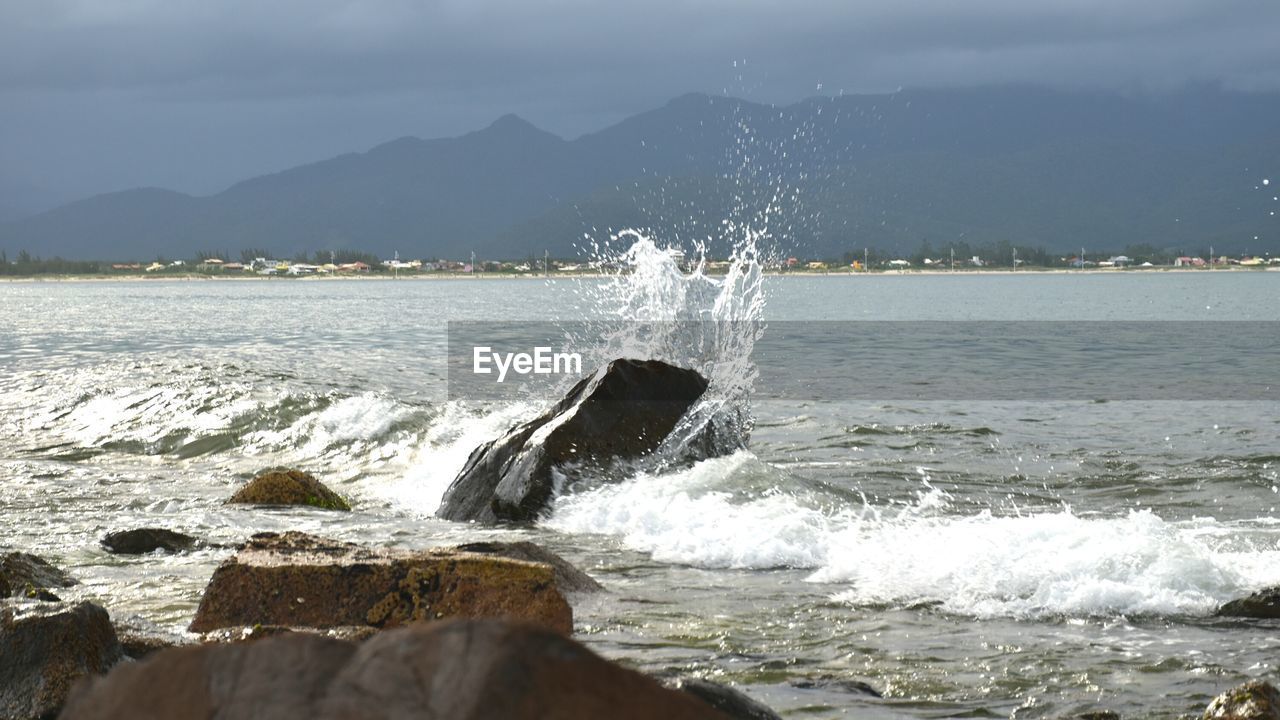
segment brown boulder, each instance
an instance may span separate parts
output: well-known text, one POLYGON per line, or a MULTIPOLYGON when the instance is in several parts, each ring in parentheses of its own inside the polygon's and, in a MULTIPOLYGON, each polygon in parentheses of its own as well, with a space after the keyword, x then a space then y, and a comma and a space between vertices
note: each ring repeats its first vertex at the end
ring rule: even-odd
POLYGON ((241 551, 216 568, 189 629, 197 633, 234 626, 273 625, 323 628, 360 625, 388 628, 408 623, 454 617, 504 617, 541 625, 565 634, 572 633, 572 610, 556 585, 553 569, 548 565, 446 549, 419 551, 376 550, 290 531, 284 534, 264 533, 253 536, 241 551))
POLYGON ((317 718, 314 709, 338 670, 349 660, 356 647, 344 641, 307 634, 284 634, 257 642, 189 646, 164 650, 138 663, 123 663, 106 676, 78 686, 59 718, 70 720, 114 720, 118 718, 169 720, 176 718, 221 718, 225 720, 263 718, 309 720, 317 718))
POLYGON ((55 601, 59 599, 49 591, 53 588, 71 587, 78 582, 61 570, 37 556, 20 552, 9 552, 0 557, 0 597, 26 597, 36 599, 55 601))
POLYGON ((227 503, 238 504, 283 505, 302 505, 330 510, 351 511, 347 501, 309 474, 295 469, 276 468, 261 472, 229 499, 227 503))
POLYGON ((122 651, 107 613, 103 608, 86 602, 76 604, 21 604, 0 608, 0 718, 42 718, 54 715, 66 699, 73 685, 82 677, 106 672, 122 658, 122 651))
POLYGON ((1255 680, 1243 684, 1231 689, 1215 698, 1206 709, 1202 720, 1280 720, 1280 692, 1268 682, 1255 680))
POLYGON ((62 716, 66 720, 193 717, 246 718, 269 717, 284 720, 356 720, 403 717, 431 720, 568 720, 606 718, 613 720, 726 720, 726 716, 692 696, 663 688, 653 679, 604 660, 576 642, 546 630, 497 621, 451 621, 382 632, 358 647, 343 641, 292 633, 245 644, 203 646, 166 651, 142 663, 121 667, 77 691, 62 716))

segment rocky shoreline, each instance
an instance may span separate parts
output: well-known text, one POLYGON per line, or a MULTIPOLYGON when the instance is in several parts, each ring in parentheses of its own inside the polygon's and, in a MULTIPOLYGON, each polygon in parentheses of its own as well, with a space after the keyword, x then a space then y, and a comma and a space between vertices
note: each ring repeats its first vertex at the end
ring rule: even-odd
MULTIPOLYGON (((176 718, 181 717, 376 718, 406 716, 437 718, 720 718, 770 720, 779 715, 736 689, 696 677, 651 677, 600 657, 574 639, 574 601, 608 589, 552 551, 529 542, 477 542, 419 551, 393 550, 290 531, 251 535, 213 571, 185 635, 173 636, 113 621, 108 610, 89 601, 63 601, 59 593, 78 584, 74 577, 36 556, 14 551, 0 557, 0 720, 38 718, 176 718)), ((535 519, 567 459, 604 465, 618 458, 640 458, 653 450, 707 387, 692 371, 636 361, 616 361, 579 385, 546 415, 478 448, 449 490, 448 517, 486 523, 535 519)), ((329 513, 350 512, 350 503, 305 471, 274 467, 258 474, 226 502, 257 507, 301 506, 329 513)), ((1221 720, 1280 720, 1280 694, 1267 682, 1253 681, 1224 691, 1207 706, 1202 718, 1221 720)), ((187 552, 207 545, 197 538, 165 528, 131 528, 106 534, 100 544, 111 553, 187 552)), ((1280 618, 1280 588, 1270 588, 1221 606, 1218 614, 1247 620, 1280 618)), ((828 682, 863 698, 881 698, 879 691, 856 678, 840 677, 828 682)), ((1074 717, 1102 720, 1119 716, 1103 708, 1074 717)))
MULTIPOLYGON (((378 718, 407 713, 440 718, 653 718, 726 718, 766 720, 780 716, 736 689, 694 677, 652 678, 603 659, 573 640, 571 599, 606 590, 585 573, 533 543, 479 543, 419 552, 391 551, 289 532, 256 534, 215 570, 186 636, 170 636, 112 621, 107 610, 93 603, 61 601, 54 592, 75 585, 75 579, 35 556, 14 552, 0 557, 0 587, 9 596, 0 603, 0 718, 166 718, 189 717, 378 718)), ((1280 695, 1270 683, 1256 680, 1224 691, 1203 711, 1205 720, 1280 720, 1280 695)), ((1262 617, 1257 608, 1280 591, 1274 588, 1223 606, 1224 615, 1245 608, 1262 617)), ((856 684, 864 698, 880 694, 858 680, 839 681, 856 684)), ((1080 718, 1119 718, 1101 709, 1080 718)))

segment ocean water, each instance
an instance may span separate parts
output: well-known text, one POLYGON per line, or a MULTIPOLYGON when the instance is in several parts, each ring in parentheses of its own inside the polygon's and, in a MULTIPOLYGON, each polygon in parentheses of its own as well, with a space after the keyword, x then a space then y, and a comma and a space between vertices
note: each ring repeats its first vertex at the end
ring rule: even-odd
MULTIPOLYGON (((1214 618, 1219 603, 1280 580, 1280 409, 1268 369, 1280 366, 1275 327, 1280 300, 1280 272, 820 277, 762 277, 742 263, 728 279, 689 278, 644 261, 622 280, 58 282, 0 283, 0 545, 45 555, 85 583, 73 594, 98 600, 114 614, 181 631, 190 620, 209 575, 230 550, 135 558, 111 556, 97 544, 109 530, 158 524, 229 545, 256 531, 297 529, 375 545, 422 547, 480 539, 530 539, 556 550, 601 580, 611 591, 576 605, 576 636, 599 652, 648 671, 691 673, 734 684, 790 717, 1054 717, 1102 707, 1141 718, 1196 717, 1214 694, 1247 678, 1276 676, 1277 625, 1214 618), (485 528, 436 520, 431 512, 472 448, 541 409, 537 396, 458 397, 447 384, 447 322, 512 321, 574 323, 625 307, 628 319, 662 321, 694 317, 741 321, 698 360, 750 442, 728 456, 589 483, 561 496, 536 528, 485 528), (921 327, 945 337, 1004 328, 1017 344, 1036 326, 1084 333, 1094 353, 1083 367, 1027 350, 1019 361, 929 335, 849 378, 831 370, 841 359, 921 327), (222 502, 255 471, 278 463, 306 468, 355 502, 351 514, 228 507, 222 502), (1131 352, 1109 338, 1133 336, 1137 327, 1178 338, 1172 357, 1146 375, 1141 357, 1124 377, 1090 370, 1131 352), (899 378, 925 344, 945 352, 899 378), (1024 379, 1005 395, 983 390, 1020 371, 1024 379), (1166 388, 1158 377, 1215 358, 1166 388), (852 680, 870 682, 885 699, 858 694, 852 680)), ((629 344, 584 346, 589 358, 629 344)))

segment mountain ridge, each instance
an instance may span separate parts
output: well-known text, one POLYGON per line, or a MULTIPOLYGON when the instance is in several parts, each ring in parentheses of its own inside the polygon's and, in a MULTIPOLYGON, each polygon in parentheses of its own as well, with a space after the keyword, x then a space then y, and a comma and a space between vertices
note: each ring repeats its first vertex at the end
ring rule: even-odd
POLYGON ((400 137, 371 147, 240 181, 213 195, 193 196, 154 187, 97 195, 0 226, 0 249, 73 259, 125 260, 264 247, 281 256, 320 250, 353 249, 427 257, 464 257, 473 250, 487 257, 570 256, 585 235, 603 240, 609 231, 640 224, 672 244, 707 242, 715 252, 729 242, 720 229, 725 218, 748 221, 770 207, 772 236, 783 252, 827 258, 865 246, 904 253, 928 239, 934 246, 962 239, 1035 244, 1057 252, 1081 246, 1121 248, 1137 243, 1192 250, 1212 244, 1223 250, 1280 251, 1271 198, 1252 191, 1267 169, 1280 167, 1280 143, 1266 121, 1280 113, 1280 96, 1197 89, 1155 97, 1006 87, 965 90, 912 90, 889 94, 810 98, 784 107, 691 92, 593 133, 567 140, 508 113, 482 129, 451 138, 400 137))

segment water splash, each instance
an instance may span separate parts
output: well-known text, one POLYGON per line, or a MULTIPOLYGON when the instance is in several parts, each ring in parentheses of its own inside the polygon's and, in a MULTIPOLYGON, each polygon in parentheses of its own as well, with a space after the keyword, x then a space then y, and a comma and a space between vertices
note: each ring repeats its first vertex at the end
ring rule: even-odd
POLYGON ((668 438, 666 445, 656 455, 660 460, 675 462, 692 455, 718 454, 745 445, 751 429, 750 398, 757 371, 751 356, 754 345, 763 331, 762 315, 765 304, 762 257, 758 248, 763 234, 744 229, 728 260, 723 277, 709 273, 707 257, 700 246, 696 257, 686 262, 681 251, 660 245, 652 238, 632 229, 613 236, 610 246, 626 243, 626 249, 613 255, 598 249, 596 262, 614 271, 588 292, 602 320, 568 332, 570 344, 583 353, 584 366, 599 366, 619 357, 655 359, 699 371, 709 382, 708 390, 668 438))

